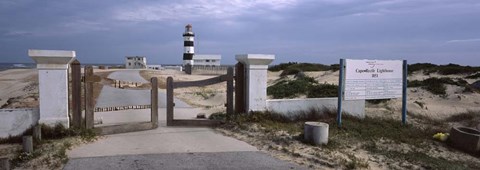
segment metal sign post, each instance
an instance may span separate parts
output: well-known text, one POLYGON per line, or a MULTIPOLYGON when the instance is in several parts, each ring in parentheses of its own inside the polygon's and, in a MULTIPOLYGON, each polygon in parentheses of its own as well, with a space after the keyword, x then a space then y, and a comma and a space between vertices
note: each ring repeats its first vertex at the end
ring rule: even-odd
POLYGON ((337 114, 337 123, 338 127, 341 127, 342 119, 341 121, 342 111, 342 102, 343 98, 344 82, 344 77, 345 61, 344 59, 340 59, 339 79, 338 97, 337 114))
POLYGON ((408 69, 407 60, 403 60, 403 80, 402 97, 402 124, 405 125, 406 125, 406 121, 407 107, 407 79, 408 69))

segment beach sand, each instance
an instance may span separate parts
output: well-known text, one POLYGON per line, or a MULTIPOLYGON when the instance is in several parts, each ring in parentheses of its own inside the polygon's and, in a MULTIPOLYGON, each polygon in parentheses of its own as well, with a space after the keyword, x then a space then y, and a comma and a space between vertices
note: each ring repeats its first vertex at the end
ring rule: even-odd
POLYGON ((38 107, 38 74, 36 69, 8 69, 0 72, 0 108, 33 108, 38 107))

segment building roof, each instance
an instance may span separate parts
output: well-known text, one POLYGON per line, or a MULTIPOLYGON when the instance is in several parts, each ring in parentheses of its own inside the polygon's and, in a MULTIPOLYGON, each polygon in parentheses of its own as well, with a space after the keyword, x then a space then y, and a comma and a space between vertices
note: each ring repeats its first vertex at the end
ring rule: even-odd
POLYGON ((124 58, 147 58, 144 56, 127 56, 124 58))

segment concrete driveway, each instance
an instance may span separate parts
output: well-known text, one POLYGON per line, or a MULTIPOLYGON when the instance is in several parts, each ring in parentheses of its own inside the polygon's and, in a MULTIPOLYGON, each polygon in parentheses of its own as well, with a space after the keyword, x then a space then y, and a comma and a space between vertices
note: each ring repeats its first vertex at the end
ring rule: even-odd
MULTIPOLYGON (((228 137, 218 133, 211 128, 201 127, 167 127, 165 121, 166 118, 165 109, 159 109, 159 128, 145 131, 108 135, 99 138, 97 141, 74 148, 66 153, 70 159, 64 168, 65 170, 83 169, 163 169, 305 169, 297 165, 279 160, 259 151, 253 146, 234 138, 228 137)), ((111 112, 96 112, 94 117, 103 119, 104 124, 114 124, 126 122, 141 122, 150 120, 150 109, 144 109, 140 110, 126 110, 111 112)), ((145 96, 142 91, 138 91, 126 92, 130 94, 122 97, 118 96, 117 92, 108 88, 104 88, 99 96, 105 95, 105 98, 98 98, 100 103, 104 100, 132 102, 149 99, 149 93, 145 96)), ((175 108, 175 119, 191 119, 202 109, 190 107, 177 108, 178 104, 175 108)), ((141 78, 137 71, 133 70, 118 72, 110 74, 115 76, 126 77, 130 80, 141 78)))

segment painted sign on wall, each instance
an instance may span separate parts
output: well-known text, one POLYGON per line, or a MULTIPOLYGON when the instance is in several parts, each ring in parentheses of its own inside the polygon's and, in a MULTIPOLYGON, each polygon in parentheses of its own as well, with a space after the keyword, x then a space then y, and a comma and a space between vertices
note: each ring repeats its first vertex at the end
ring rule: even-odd
POLYGON ((345 78, 344 100, 351 100, 374 99, 381 99, 398 98, 402 97, 403 73, 403 61, 399 60, 356 60, 346 59, 345 78))

